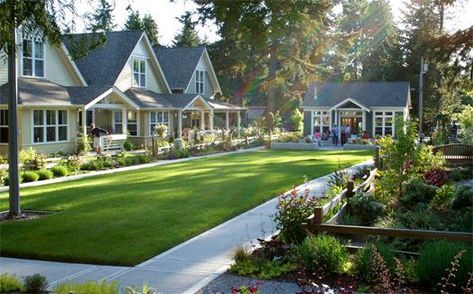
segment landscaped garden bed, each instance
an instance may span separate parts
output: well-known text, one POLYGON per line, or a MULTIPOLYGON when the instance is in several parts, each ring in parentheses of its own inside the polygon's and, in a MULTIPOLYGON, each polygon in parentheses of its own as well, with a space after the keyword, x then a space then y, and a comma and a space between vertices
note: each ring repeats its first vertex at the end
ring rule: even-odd
POLYGON ((473 261, 472 232, 473 188, 467 185, 473 178, 471 168, 446 166, 442 154, 433 152, 431 147, 416 143, 415 124, 398 122, 400 126, 396 140, 388 137, 379 140, 381 160, 377 160, 380 169, 363 168, 349 176, 340 169, 329 179, 329 189, 324 197, 316 198, 308 193, 302 194, 281 195, 275 221, 280 231, 270 240, 261 240, 255 250, 240 248, 234 252, 235 263, 229 270, 233 273, 259 279, 278 279, 295 283, 299 288, 299 293, 321 293, 327 285, 340 293, 355 292, 395 293, 406 292, 460 292, 471 293, 473 285, 473 261))

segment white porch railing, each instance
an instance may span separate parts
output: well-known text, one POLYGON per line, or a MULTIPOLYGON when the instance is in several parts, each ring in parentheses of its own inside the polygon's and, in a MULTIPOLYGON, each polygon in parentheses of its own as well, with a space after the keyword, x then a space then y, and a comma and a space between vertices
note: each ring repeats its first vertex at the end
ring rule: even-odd
POLYGON ((102 142, 103 151, 123 151, 123 144, 127 137, 127 135, 125 134, 111 134, 109 135, 101 136, 100 139, 102 142))

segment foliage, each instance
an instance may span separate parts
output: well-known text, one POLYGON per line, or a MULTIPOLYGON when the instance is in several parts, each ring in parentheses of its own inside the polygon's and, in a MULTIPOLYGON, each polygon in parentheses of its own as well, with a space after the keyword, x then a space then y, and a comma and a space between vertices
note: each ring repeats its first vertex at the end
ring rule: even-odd
POLYGON ((437 189, 436 193, 430 204, 432 208, 438 209, 447 208, 450 204, 454 196, 455 188, 453 185, 447 184, 440 187, 442 188, 437 189))
POLYGON ((468 246, 461 243, 454 243, 441 240, 442 241, 434 241, 426 242, 421 246, 418 259, 416 265, 416 274, 421 284, 433 288, 437 288, 446 270, 448 270, 455 255, 462 250, 465 250, 465 254, 460 261, 458 271, 455 278, 453 280, 458 287, 465 284, 469 277, 469 273, 473 271, 473 265, 471 261, 473 257, 473 250, 471 246, 468 246))
POLYGON ((458 113, 457 119, 459 120, 461 128, 460 136, 461 136, 463 142, 466 143, 473 144, 473 106, 471 105, 466 105, 463 110, 459 115, 458 113))
POLYGON ((377 242, 370 246, 366 246, 359 250, 357 252, 355 256, 355 273, 356 277, 360 279, 360 281, 370 284, 374 283, 376 279, 376 274, 373 270, 373 264, 374 262, 373 257, 374 249, 382 257, 387 267, 390 271, 390 273, 394 273, 396 269, 394 258, 394 246, 381 242, 377 242))
POLYGON ((88 136, 83 136, 76 139, 76 151, 77 155, 84 155, 91 151, 92 150, 91 143, 88 136))
POLYGON ((151 14, 146 13, 143 18, 140 15, 139 11, 132 9, 130 5, 127 8, 128 13, 128 17, 125 23, 125 30, 129 31, 140 30, 145 31, 150 42, 152 46, 159 46, 158 38, 159 34, 157 25, 151 14))
POLYGON ((79 170, 83 162, 82 158, 80 156, 76 155, 71 155, 70 157, 69 155, 65 164, 67 167, 68 171, 73 172, 75 172, 79 170))
POLYGON ((125 289, 125 293, 128 294, 158 294, 158 292, 154 289, 150 287, 149 286, 147 283, 144 283, 144 284, 141 291, 135 290, 136 289, 132 287, 128 287, 125 289))
POLYGON ((445 160, 442 154, 439 152, 435 154, 433 152, 433 146, 422 144, 417 147, 418 157, 416 171, 420 173, 423 173, 429 170, 434 169, 443 169, 445 164, 445 160))
POLYGON ((4 293, 19 292, 23 291, 24 289, 22 282, 16 276, 8 274, 9 273, 5 273, 0 275, 0 293, 4 293))
POLYGON ((90 23, 86 30, 94 32, 108 32, 113 30, 116 25, 113 22, 113 15, 112 15, 114 8, 107 0, 100 0, 100 5, 95 8, 95 13, 90 13, 86 16, 90 23))
POLYGON ((303 128, 303 115, 301 111, 297 108, 296 108, 291 115, 291 121, 293 125, 293 130, 296 131, 301 132, 303 128))
POLYGON ((337 168, 333 173, 333 174, 329 176, 328 185, 330 187, 336 186, 338 187, 345 188, 347 182, 349 178, 348 173, 346 169, 342 168, 340 164, 339 163, 337 168))
POLYGON ((69 172, 67 167, 65 166, 60 165, 56 165, 51 168, 51 172, 53 173, 54 177, 62 177, 67 176, 69 172))
POLYGON ((297 265, 292 262, 279 259, 273 260, 269 260, 260 258, 250 257, 237 262, 231 266, 230 271, 240 275, 249 275, 261 279, 272 279, 280 277, 287 273, 293 272, 297 269, 297 265))
POLYGON ((454 198, 451 205, 452 209, 458 210, 468 208, 472 208, 473 206, 473 187, 465 185, 458 185, 455 190, 454 197, 454 198))
POLYGON ((348 252, 342 245, 339 240, 332 236, 328 235, 319 235, 315 236, 307 236, 298 248, 299 255, 302 263, 306 269, 308 271, 312 273, 319 273, 323 275, 330 275, 340 273, 342 272, 344 264, 348 261, 348 252))
POLYGON ((21 173, 21 177, 22 177, 24 182, 33 182, 38 180, 39 179, 39 175, 34 171, 26 171, 21 173))
POLYGON ((57 294, 83 293, 91 293, 110 294, 114 294, 119 293, 119 288, 117 282, 107 282, 103 281, 101 282, 90 281, 82 283, 74 282, 63 283, 56 286, 54 290, 57 294))
POLYGON ((173 47, 195 47, 201 45, 203 42, 199 37, 195 28, 196 22, 192 21, 192 14, 190 11, 186 11, 183 15, 176 19, 182 24, 182 28, 180 32, 174 37, 173 43, 173 47))
POLYGON ((433 185, 439 187, 443 186, 447 181, 447 173, 442 169, 434 168, 425 172, 423 176, 423 177, 427 184, 433 185))
POLYGON ((308 191, 304 191, 303 195, 299 195, 299 190, 293 189, 288 195, 280 194, 278 200, 277 214, 275 215, 274 220, 276 223, 276 228, 280 230, 280 235, 282 239, 289 243, 300 243, 305 238, 306 234, 305 230, 302 228, 301 223, 305 222, 308 217, 313 213, 313 208, 316 206, 317 202, 316 198, 309 195, 308 191))
POLYGON ((35 172, 39 175, 39 180, 45 180, 52 179, 54 176, 53 172, 49 170, 45 169, 42 169, 35 172))
POLYGON ((289 132, 291 133, 286 133, 281 136, 278 141, 283 142, 290 142, 297 143, 301 140, 302 136, 302 133, 300 132, 289 132))
POLYGON ((372 169, 373 171, 374 167, 373 165, 364 165, 356 167, 352 173, 351 178, 354 181, 360 180, 364 180, 366 176, 367 177, 368 177, 372 169))
POLYGON ((6 181, 6 179, 7 179, 9 175, 8 174, 8 170, 3 168, 0 168, 0 187, 5 185, 6 181))
POLYGON ((436 194, 436 187, 423 182, 422 180, 417 179, 413 179, 409 181, 402 184, 402 195, 399 200, 401 205, 407 208, 413 207, 419 203, 429 203, 436 194))
POLYGON ((31 147, 26 148, 28 149, 23 149, 19 151, 18 158, 19 162, 23 164, 27 164, 26 163, 31 161, 36 157, 37 153, 35 149, 31 147))
POLYGON ((136 157, 138 162, 140 163, 138 164, 143 164, 150 163, 152 162, 152 158, 150 156, 143 154, 139 154, 134 157, 136 157))
POLYGON ((48 283, 46 277, 39 274, 35 274, 33 275, 24 277, 23 279, 23 283, 24 287, 28 293, 38 293, 47 289, 48 283))
POLYGON ((349 200, 349 204, 351 209, 351 213, 356 216, 361 220, 364 225, 371 225, 379 217, 383 214, 384 210, 384 205, 377 200, 373 195, 367 193, 359 192, 353 197, 349 200))
POLYGON ((440 217, 432 211, 427 209, 427 204, 419 204, 414 208, 412 208, 406 211, 401 210, 396 212, 395 215, 398 222, 402 228, 422 230, 444 230, 444 225, 440 217))
POLYGON ((127 138, 123 143, 123 147, 126 151, 130 151, 135 149, 135 147, 132 141, 127 137, 127 138))
POLYGON ((168 155, 168 159, 173 159, 186 158, 190 156, 190 154, 188 150, 183 148, 176 148, 172 147, 168 155))
POLYGON ((159 139, 163 140, 168 133, 168 126, 165 124, 158 124, 154 126, 153 136, 155 136, 159 139))
POLYGON ((80 168, 82 170, 102 170, 112 168, 116 168, 120 166, 118 162, 111 158, 112 157, 98 156, 100 157, 96 157, 96 159, 92 160, 90 160, 82 164, 80 168))
POLYGON ((258 290, 259 283, 257 282, 253 283, 249 284, 251 285, 244 285, 239 287, 235 287, 231 288, 231 294, 259 294, 261 293, 259 289, 258 290))

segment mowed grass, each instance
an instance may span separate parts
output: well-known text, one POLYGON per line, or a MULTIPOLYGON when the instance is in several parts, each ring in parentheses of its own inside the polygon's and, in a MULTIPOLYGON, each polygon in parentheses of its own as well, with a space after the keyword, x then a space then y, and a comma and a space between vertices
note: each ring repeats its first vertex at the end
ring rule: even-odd
MULTIPOLYGON (((296 151, 263 150, 254 152, 228 155, 124 172, 21 190, 21 209, 57 211, 56 213, 32 220, 0 224, 0 254, 4 256, 115 265, 135 265, 164 251, 276 196, 278 192, 287 191, 294 185, 302 184, 304 174, 310 178, 320 177, 333 171, 339 164, 350 165, 369 159, 373 154, 369 151, 296 151)), ((1 193, 0 198, 0 210, 8 209, 8 193, 1 193)))

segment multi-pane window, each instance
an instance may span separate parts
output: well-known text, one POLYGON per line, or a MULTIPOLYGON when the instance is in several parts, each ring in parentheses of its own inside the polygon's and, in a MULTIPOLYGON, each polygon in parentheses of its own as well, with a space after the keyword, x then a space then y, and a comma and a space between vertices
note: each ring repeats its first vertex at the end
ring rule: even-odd
POLYGON ((41 40, 36 38, 30 39, 23 39, 22 58, 22 72, 24 76, 44 77, 44 45, 41 40))
POLYGON ((9 134, 8 127, 8 110, 4 109, 3 109, 1 110, 0 111, 0 143, 8 143, 8 132, 9 134))
POLYGON ((136 87, 146 87, 146 59, 136 58, 134 59, 133 60, 133 86, 136 87))
POLYGON ((394 136, 394 112, 375 112, 374 119, 374 131, 375 135, 385 136, 388 135, 394 136))
POLYGON ((167 111, 159 111, 157 112, 150 112, 150 135, 153 135, 154 130, 155 126, 159 124, 163 124, 169 126, 169 112, 167 111))
POLYGON ((122 111, 114 111, 113 114, 113 129, 115 133, 122 133, 123 131, 123 115, 122 111))
POLYGON ((195 77, 195 85, 196 93, 199 94, 203 94, 204 92, 204 71, 196 70, 195 77))
POLYGON ((127 114, 127 129, 130 135, 133 136, 137 136, 138 132, 137 131, 137 112, 135 111, 128 111, 127 114))
POLYGON ((313 133, 317 132, 317 131, 321 133, 326 132, 330 130, 330 117, 328 112, 326 111, 314 111, 313 114, 313 133))
POLYGON ((53 142, 68 141, 68 128, 67 123, 68 117, 66 110, 33 110, 33 142, 36 143, 53 142))

